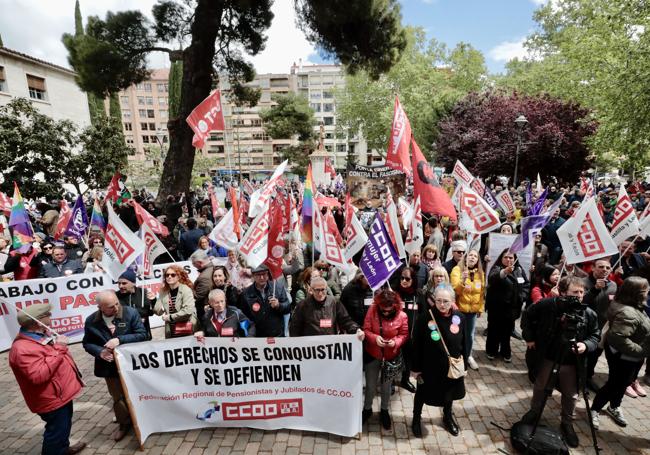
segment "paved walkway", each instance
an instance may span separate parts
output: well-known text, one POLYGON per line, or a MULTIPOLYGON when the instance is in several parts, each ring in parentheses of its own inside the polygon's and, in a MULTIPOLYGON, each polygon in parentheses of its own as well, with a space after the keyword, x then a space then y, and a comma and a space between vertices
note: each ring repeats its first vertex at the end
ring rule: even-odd
MULTIPOLYGON (((359 440, 317 433, 296 431, 265 431, 245 429, 222 429, 179 432, 153 435, 146 441, 144 453, 181 455, 222 454, 242 455, 265 454, 293 455, 304 454, 333 455, 356 454, 360 455, 435 454, 495 454, 501 448, 513 454, 507 434, 492 425, 492 421, 509 428, 527 409, 532 389, 528 382, 523 358, 525 343, 513 339, 513 364, 506 364, 499 360, 490 362, 484 355, 484 338, 481 334, 486 320, 481 317, 477 330, 475 357, 481 366, 478 372, 471 371, 466 381, 467 395, 463 402, 455 404, 455 412, 462 430, 458 437, 451 437, 441 426, 441 413, 439 409, 425 407, 423 418, 424 437, 420 440, 411 436, 410 427, 413 402, 412 395, 399 388, 392 399, 390 410, 395 424, 391 432, 381 429, 377 419, 378 401, 375 402, 375 413, 359 440)), ((116 443, 109 438, 116 425, 112 421, 112 412, 104 382, 92 376, 92 358, 78 344, 70 347, 88 383, 84 393, 75 403, 75 409, 72 441, 84 440, 90 445, 83 454, 140 454, 133 433, 116 443)), ((39 454, 43 427, 42 420, 27 409, 8 364, 7 353, 2 353, 0 360, 0 454, 39 454)), ((622 405, 630 424, 624 429, 619 428, 605 415, 601 416, 601 428, 598 433, 602 453, 617 454, 650 454, 650 397, 634 399, 626 397, 622 405)), ((576 427, 582 447, 571 451, 575 454, 591 454, 589 430, 583 403, 578 406, 576 427)), ((559 426, 559 396, 556 391, 547 408, 543 421, 554 426, 559 426)), ((596 382, 603 383, 606 378, 604 355, 598 366, 596 382)), ((155 329, 155 337, 162 337, 162 329, 155 329)))

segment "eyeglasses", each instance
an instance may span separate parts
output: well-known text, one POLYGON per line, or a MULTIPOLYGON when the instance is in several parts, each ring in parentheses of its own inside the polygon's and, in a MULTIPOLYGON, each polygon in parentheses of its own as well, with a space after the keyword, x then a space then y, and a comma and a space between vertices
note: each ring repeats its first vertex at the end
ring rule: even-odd
POLYGON ((312 291, 316 293, 322 293, 326 292, 326 289, 325 288, 321 288, 315 289, 317 288, 312 288, 312 291))
POLYGON ((52 250, 53 248, 49 246, 47 246, 42 248, 45 250, 52 250))
POLYGON ((169 273, 165 274, 166 279, 168 277, 177 277, 177 274, 175 273, 169 273))
POLYGON ((465 251, 455 250, 454 249, 453 253, 465 254, 465 251))
POLYGON ((412 281, 412 278, 411 277, 407 277, 404 276, 400 277, 400 280, 403 281, 412 281))
POLYGON ((454 302, 450 300, 436 299, 435 298, 435 303, 440 304, 446 304, 450 305, 454 302))

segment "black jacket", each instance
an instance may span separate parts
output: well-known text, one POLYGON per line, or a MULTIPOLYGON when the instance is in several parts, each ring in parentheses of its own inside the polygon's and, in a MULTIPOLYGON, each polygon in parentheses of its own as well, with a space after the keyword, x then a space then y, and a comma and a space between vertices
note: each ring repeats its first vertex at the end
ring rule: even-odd
POLYGON ((115 333, 111 334, 102 317, 102 313, 99 310, 90 315, 85 321, 84 334, 82 342, 84 349, 95 358, 94 374, 98 377, 118 377, 117 367, 115 362, 108 362, 99 357, 106 343, 113 338, 118 338, 121 344, 133 343, 147 340, 147 333, 141 320, 140 316, 136 310, 130 307, 121 306, 114 320, 115 328, 115 333))
POLYGON ((206 311, 203 320, 200 321, 205 337, 238 337, 242 338, 247 336, 250 337, 256 337, 255 325, 244 315, 242 311, 234 307, 226 306, 226 317, 221 326, 221 330, 217 331, 217 326, 214 325, 211 320, 213 316, 214 310, 211 308, 206 311), (244 321, 248 321, 249 327, 246 334, 240 323, 247 323, 244 321))
POLYGON ((369 299, 369 303, 372 303, 373 294, 371 288, 363 288, 358 280, 353 280, 346 285, 343 290, 340 299, 341 302, 352 319, 359 327, 362 327, 364 322, 365 316, 370 305, 366 305, 366 299, 369 299))
POLYGON ((290 320, 289 330, 292 337, 301 336, 334 335, 341 333, 353 334, 361 327, 353 321, 340 301, 331 296, 327 296, 324 302, 320 303, 316 302, 312 296, 309 296, 298 304, 295 309, 290 320))
POLYGON ((510 318, 514 322, 521 314, 521 309, 523 305, 529 297, 530 284, 522 268, 517 264, 514 269, 512 274, 508 274, 505 278, 501 277, 500 273, 503 267, 498 265, 493 266, 489 273, 488 282, 488 287, 486 295, 486 308, 490 319, 510 318))
POLYGON ((279 306, 275 309, 270 307, 269 300, 273 293, 273 281, 269 280, 264 290, 264 295, 257 289, 254 283, 245 289, 242 294, 242 306, 244 314, 256 324, 256 337, 281 337, 285 335, 284 315, 290 313, 290 303, 285 288, 281 282, 277 281, 275 285, 275 295, 279 302, 279 306))
POLYGON ((136 309, 142 320, 148 335, 147 339, 152 339, 149 317, 153 315, 153 308, 155 301, 147 298, 146 293, 142 288, 136 288, 134 293, 126 293, 116 292, 119 301, 122 306, 127 306, 136 309))

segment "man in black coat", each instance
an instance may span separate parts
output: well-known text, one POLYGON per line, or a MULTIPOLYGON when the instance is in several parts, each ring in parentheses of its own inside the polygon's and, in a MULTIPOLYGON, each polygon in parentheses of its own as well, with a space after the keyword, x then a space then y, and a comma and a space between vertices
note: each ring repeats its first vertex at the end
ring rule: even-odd
POLYGON ((285 336, 285 315, 289 314, 290 310, 290 302, 284 285, 278 280, 274 281, 271 279, 270 272, 267 266, 261 265, 252 271, 254 283, 245 289, 242 294, 242 310, 255 324, 257 337, 280 337, 285 336))
POLYGON ((584 368, 585 354, 596 350, 600 337, 596 312, 587 307, 578 311, 583 316, 583 322, 577 323, 577 329, 574 334, 576 343, 572 347, 565 339, 573 323, 569 323, 566 315, 573 312, 568 310, 565 297, 576 297, 581 303, 585 290, 584 279, 573 276, 562 278, 558 286, 560 297, 544 299, 528 307, 522 320, 522 333, 529 351, 535 351, 537 359, 537 370, 530 410, 521 420, 527 423, 534 423, 540 414, 547 383, 551 374, 554 361, 559 360, 560 364, 558 372, 557 383, 562 396, 561 403, 561 429, 567 444, 571 447, 578 447, 579 441, 572 424, 578 397, 578 368, 584 368))
POLYGON ((151 291, 146 291, 141 288, 136 287, 136 274, 132 269, 128 269, 117 279, 118 289, 117 296, 119 301, 122 306, 127 306, 136 309, 140 316, 146 331, 148 340, 152 339, 149 317, 153 315, 153 307, 155 303, 156 297, 151 291))
POLYGON ((343 289, 340 300, 341 302, 352 319, 359 327, 363 327, 366 313, 373 301, 373 293, 364 274, 359 270, 352 281, 349 282, 343 289))
POLYGON ((40 274, 42 278, 55 278, 67 276, 75 274, 79 274, 83 272, 81 261, 78 258, 73 260, 69 259, 63 246, 57 246, 53 248, 52 258, 52 262, 43 265, 40 274))
POLYGON ((113 408, 119 427, 112 436, 115 441, 121 440, 131 428, 132 424, 126 401, 126 397, 120 380, 114 358, 114 349, 121 344, 139 342, 147 339, 147 333, 137 310, 133 308, 120 305, 115 292, 111 290, 98 293, 95 298, 99 310, 91 315, 85 321, 83 344, 84 349, 95 358, 94 372, 96 377, 104 377, 109 393, 113 400, 113 408))
POLYGON ((205 235, 204 231, 198 228, 196 219, 190 217, 187 221, 187 231, 182 233, 180 236, 179 245, 178 249, 183 258, 189 258, 194 251, 198 249, 199 239, 205 235))

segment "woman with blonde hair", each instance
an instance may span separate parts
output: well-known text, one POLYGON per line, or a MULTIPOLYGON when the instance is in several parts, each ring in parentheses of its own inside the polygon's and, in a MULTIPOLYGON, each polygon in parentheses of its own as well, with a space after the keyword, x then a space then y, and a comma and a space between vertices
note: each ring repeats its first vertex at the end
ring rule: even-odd
POLYGON ((195 303, 193 292, 193 286, 186 271, 181 267, 175 264, 165 268, 163 275, 163 285, 160 290, 158 296, 154 309, 154 313, 162 316, 163 321, 165 321, 165 338, 169 338, 186 336, 190 336, 195 332, 197 321, 195 303))
POLYGON ((104 271, 101 266, 101 262, 103 254, 103 246, 93 246, 89 252, 88 251, 87 261, 84 272, 85 273, 103 272, 104 271))

